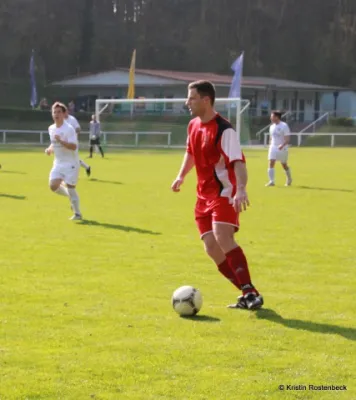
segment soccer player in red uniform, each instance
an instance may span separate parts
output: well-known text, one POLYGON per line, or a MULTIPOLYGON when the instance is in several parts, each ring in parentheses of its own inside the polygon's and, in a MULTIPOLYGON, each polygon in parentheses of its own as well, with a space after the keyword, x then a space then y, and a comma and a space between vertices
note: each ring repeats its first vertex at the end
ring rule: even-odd
POLYGON ((263 298, 252 284, 247 261, 243 251, 234 239, 234 234, 239 228, 239 212, 246 210, 249 203, 248 197, 246 192, 247 174, 245 159, 240 147, 239 136, 228 121, 220 116, 214 109, 215 91, 213 84, 207 81, 197 81, 188 85, 188 98, 186 103, 191 113, 195 118, 191 120, 188 126, 187 146, 182 165, 178 175, 171 187, 174 192, 179 192, 185 177, 195 165, 197 176, 197 199, 195 211, 195 219, 207 253, 217 265, 219 271, 243 293, 237 298, 237 302, 227 307, 255 310, 260 308, 263 304, 263 298))

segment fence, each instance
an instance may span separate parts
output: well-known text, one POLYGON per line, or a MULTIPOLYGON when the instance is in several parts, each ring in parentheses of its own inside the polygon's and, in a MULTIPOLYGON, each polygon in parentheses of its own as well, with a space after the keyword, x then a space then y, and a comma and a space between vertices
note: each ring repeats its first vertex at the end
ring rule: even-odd
MULTIPOLYGON (((166 131, 106 131, 102 133, 103 143, 108 147, 140 147, 165 148, 176 147, 172 145, 172 132, 166 131)), ((319 133, 299 132, 297 133, 291 133, 292 141, 292 145, 301 146, 328 146, 332 147, 339 146, 356 146, 356 132, 332 133, 327 132, 319 133)), ((49 143, 48 131, 24 130, 0 130, 0 144, 7 145, 32 145, 36 146, 45 145, 49 143)), ((80 135, 80 144, 88 144, 89 138, 89 132, 83 131, 80 135)), ((269 133, 264 133, 264 146, 267 146, 269 133)))
MULTIPOLYGON (((334 147, 338 145, 352 146, 356 146, 356 132, 352 133, 347 132, 343 133, 331 133, 327 132, 323 133, 318 133, 300 132, 298 133, 291 133, 291 138, 296 137, 297 140, 295 144, 299 147, 302 145, 305 146, 311 145, 309 146, 323 146, 328 145, 324 141, 320 141, 319 138, 326 137, 330 137, 330 147, 334 147), (345 141, 345 140, 337 142, 336 138, 341 138, 341 137, 349 139, 353 139, 345 141), (303 137, 307 137, 308 141, 303 141, 303 137), (313 138, 313 142, 310 141, 311 138, 313 138)), ((269 133, 264 133, 264 146, 268 146, 268 139, 269 133)))
MULTIPOLYGON (((134 132, 130 131, 106 131, 102 133, 102 140, 104 144, 109 147, 138 147, 143 144, 146 147, 171 147, 171 132, 155 131, 138 131, 134 132), (142 140, 141 136, 147 138, 151 135, 152 139, 147 144, 147 140, 142 140), (166 137, 165 144, 160 140, 162 137, 166 137), (161 138, 158 141, 157 138, 161 138)), ((0 130, 0 143, 4 145, 44 145, 49 144, 49 140, 48 131, 24 130, 0 130)), ((89 140, 89 131, 82 131, 79 137, 80 144, 88 144, 89 140), (86 136, 87 140, 81 140, 86 136)))

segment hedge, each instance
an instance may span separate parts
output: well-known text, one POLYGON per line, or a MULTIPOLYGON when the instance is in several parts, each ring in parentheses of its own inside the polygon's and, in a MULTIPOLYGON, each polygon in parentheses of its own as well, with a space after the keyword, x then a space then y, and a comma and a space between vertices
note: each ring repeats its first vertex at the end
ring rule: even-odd
POLYGON ((337 117, 339 118, 330 118, 329 120, 329 124, 333 126, 341 126, 350 127, 354 126, 354 120, 351 118, 337 117))

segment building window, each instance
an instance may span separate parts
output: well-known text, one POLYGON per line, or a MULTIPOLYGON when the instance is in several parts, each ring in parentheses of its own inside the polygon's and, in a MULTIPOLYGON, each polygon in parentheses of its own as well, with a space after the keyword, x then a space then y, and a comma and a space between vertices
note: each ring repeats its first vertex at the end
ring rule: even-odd
POLYGON ((139 110, 142 111, 146 109, 146 102, 144 101, 145 99, 145 97, 137 97, 137 99, 142 99, 143 101, 139 103, 135 103, 135 110, 139 110))
POLYGON ((312 106, 313 104, 313 100, 306 100, 306 104, 309 106, 312 106))
POLYGON ((284 111, 289 110, 289 99, 283 99, 283 106, 282 106, 284 111))
MULTIPOLYGON (((159 112, 163 111, 164 105, 164 103, 160 102, 155 102, 154 105, 154 110, 155 112, 159 112)), ((153 96, 155 97, 153 98, 157 99, 161 99, 164 97, 160 94, 157 94, 153 96)))
MULTIPOLYGON (((173 102, 168 102, 166 103, 165 104, 165 110, 168 111, 172 111, 174 107, 173 108, 174 104, 173 102)), ((173 95, 169 95, 165 97, 168 99, 173 99, 174 97, 173 95)))

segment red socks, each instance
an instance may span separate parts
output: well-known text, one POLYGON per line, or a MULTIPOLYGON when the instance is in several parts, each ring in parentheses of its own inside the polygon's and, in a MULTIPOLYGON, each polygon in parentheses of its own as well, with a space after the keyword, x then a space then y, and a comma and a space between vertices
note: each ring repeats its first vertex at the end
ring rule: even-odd
POLYGON ((230 265, 230 269, 234 275, 239 285, 239 288, 243 290, 243 294, 254 292, 257 296, 258 292, 252 285, 248 267, 248 263, 243 251, 241 247, 237 247, 226 254, 228 264, 230 265))
POLYGON ((241 287, 237 279, 237 277, 230 266, 227 259, 225 259, 219 266, 218 264, 218 268, 221 274, 231 281, 231 283, 237 287, 239 289, 241 289, 241 287))

